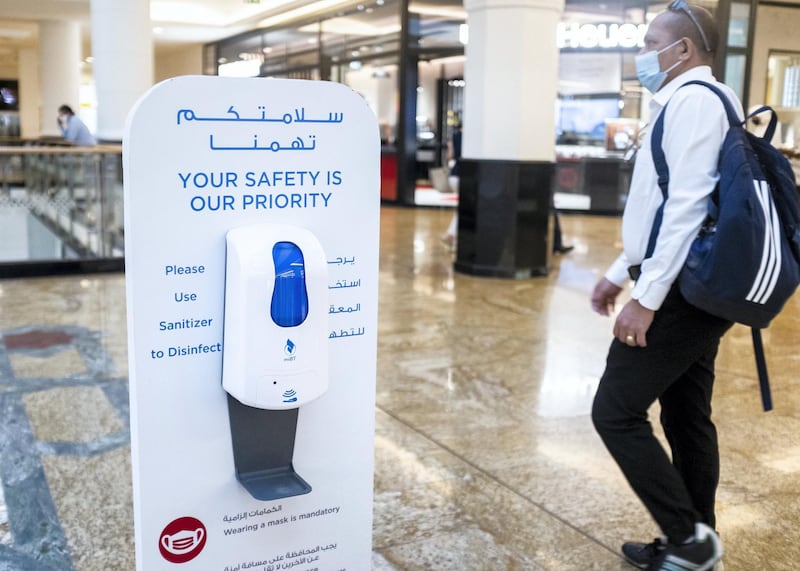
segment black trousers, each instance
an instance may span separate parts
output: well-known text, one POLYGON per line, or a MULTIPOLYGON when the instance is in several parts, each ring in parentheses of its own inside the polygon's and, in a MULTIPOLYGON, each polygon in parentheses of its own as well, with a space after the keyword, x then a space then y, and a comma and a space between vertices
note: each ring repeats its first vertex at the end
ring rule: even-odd
POLYGON ((671 543, 681 543, 693 535, 695 521, 715 527, 715 496, 719 478, 719 456, 716 430, 711 418, 711 401, 714 378, 714 364, 720 340, 732 323, 710 315, 685 302, 675 285, 656 314, 647 335, 647 347, 630 347, 616 339, 612 342, 607 359, 607 365, 594 400, 592 418, 597 431, 633 489, 671 543), (671 449, 671 459, 654 435, 646 412, 657 398, 661 405, 661 422, 671 449))

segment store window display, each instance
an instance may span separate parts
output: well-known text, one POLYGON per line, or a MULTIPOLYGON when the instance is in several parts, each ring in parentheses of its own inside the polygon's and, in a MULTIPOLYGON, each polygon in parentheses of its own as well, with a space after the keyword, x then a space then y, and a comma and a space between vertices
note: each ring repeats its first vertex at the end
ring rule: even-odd
MULTIPOLYGON (((766 104, 774 108, 778 115, 778 128, 772 142, 789 158, 794 169, 796 178, 800 181, 800 147, 798 143, 797 134, 800 127, 800 52, 782 51, 771 51, 768 58, 768 70, 766 96, 766 104)), ((757 133, 766 127, 758 123, 766 122, 770 119, 766 113, 757 118, 749 120, 748 127, 751 131, 757 133)))

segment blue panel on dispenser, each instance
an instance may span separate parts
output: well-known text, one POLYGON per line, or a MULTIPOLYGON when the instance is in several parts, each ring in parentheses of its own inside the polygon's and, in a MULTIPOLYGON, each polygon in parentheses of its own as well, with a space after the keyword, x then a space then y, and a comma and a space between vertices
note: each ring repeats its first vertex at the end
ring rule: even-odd
POLYGON ((281 327, 295 327, 304 322, 308 314, 308 298, 305 279, 305 265, 302 251, 296 244, 289 242, 277 242, 273 248, 273 259, 275 266, 275 281, 271 303, 270 313, 274 322, 281 327))

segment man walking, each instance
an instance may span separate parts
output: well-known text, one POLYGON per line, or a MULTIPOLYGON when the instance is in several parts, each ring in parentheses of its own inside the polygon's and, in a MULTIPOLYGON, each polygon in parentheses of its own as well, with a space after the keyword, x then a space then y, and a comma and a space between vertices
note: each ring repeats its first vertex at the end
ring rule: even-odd
POLYGON ((648 137, 638 155, 622 223, 623 251, 595 287, 590 301, 595 312, 608 316, 629 276, 635 280, 630 299, 616 317, 612 344, 591 413, 596 429, 621 470, 664 534, 664 538, 649 544, 625 543, 621 548, 627 560, 642 569, 669 571, 712 569, 722 555, 722 545, 715 531, 715 496, 719 478, 719 457, 716 430, 711 419, 711 400, 714 377, 714 363, 720 339, 732 323, 703 312, 684 301, 675 281, 707 212, 708 200, 719 178, 718 156, 730 123, 716 93, 701 85, 680 86, 695 79, 711 83, 722 89, 742 116, 741 104, 730 89, 715 81, 710 70, 719 38, 711 15, 705 9, 677 0, 650 23, 642 50, 636 58, 637 74, 643 86, 654 93, 651 104, 651 125, 666 106, 662 144, 669 170, 669 197, 664 204, 661 225, 650 257, 646 256, 651 230, 662 199, 648 137), (656 399, 661 403, 661 422, 671 450, 671 459, 654 435, 646 413, 656 399))

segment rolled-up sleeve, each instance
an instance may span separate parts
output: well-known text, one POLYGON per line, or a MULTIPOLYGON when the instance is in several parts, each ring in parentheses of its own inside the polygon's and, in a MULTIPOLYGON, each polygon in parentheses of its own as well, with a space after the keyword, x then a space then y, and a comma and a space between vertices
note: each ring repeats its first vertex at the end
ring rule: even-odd
POLYGON ((617 286, 622 287, 630 281, 628 269, 631 265, 623 251, 606 272, 604 277, 617 286))

